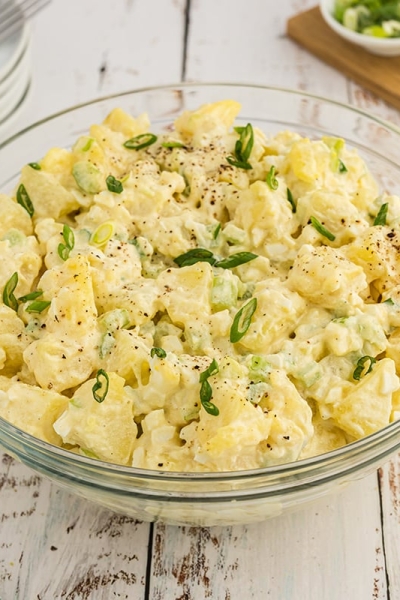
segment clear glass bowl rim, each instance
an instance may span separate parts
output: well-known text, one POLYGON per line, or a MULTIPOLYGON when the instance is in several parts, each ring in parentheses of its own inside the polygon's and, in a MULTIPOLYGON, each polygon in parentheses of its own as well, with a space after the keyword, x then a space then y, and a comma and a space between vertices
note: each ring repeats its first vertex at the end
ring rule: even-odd
MULTIPOLYGON (((309 458, 287 463, 256 469, 235 471, 213 472, 182 472, 142 469, 110 463, 76 454, 65 449, 41 440, 22 430, 0 417, 0 449, 2 430, 16 441, 33 450, 60 458, 71 466, 88 467, 92 470, 98 469, 109 476, 118 475, 137 477, 146 480, 196 481, 208 481, 229 482, 260 477, 276 476, 293 478, 305 473, 310 475, 316 471, 323 471, 331 465, 337 465, 341 459, 352 458, 356 456, 362 457, 365 451, 375 447, 379 447, 381 442, 392 439, 397 441, 397 445, 385 452, 385 456, 400 449, 400 420, 395 421, 378 431, 365 437, 330 452, 309 458)), ((363 458, 349 469, 349 473, 362 467, 363 458)), ((344 463, 343 471, 347 470, 344 463)))

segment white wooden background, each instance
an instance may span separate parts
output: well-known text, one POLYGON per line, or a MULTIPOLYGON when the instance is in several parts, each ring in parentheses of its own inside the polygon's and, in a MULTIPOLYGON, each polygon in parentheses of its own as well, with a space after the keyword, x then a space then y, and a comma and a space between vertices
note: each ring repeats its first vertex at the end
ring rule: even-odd
MULTIPOLYGON (((60 490, 0 452, 0 600, 107 600, 117 598, 133 600, 251 600, 400 600, 400 457, 395 458, 378 473, 352 485, 340 495, 317 502, 311 508, 261 524, 207 529, 146 524, 116 515, 60 490)), ((52 0, 51 4, 33 20, 32 92, 30 102, 18 124, 18 128, 63 108, 103 95, 150 85, 188 81, 233 81, 298 88, 363 107, 400 125, 400 114, 297 46, 285 36, 286 20, 316 3, 311 0, 112 0, 52 0)))

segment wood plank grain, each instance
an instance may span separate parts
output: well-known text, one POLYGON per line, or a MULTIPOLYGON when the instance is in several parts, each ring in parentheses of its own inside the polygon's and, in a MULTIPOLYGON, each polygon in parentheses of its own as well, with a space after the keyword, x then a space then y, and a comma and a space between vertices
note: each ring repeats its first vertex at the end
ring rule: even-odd
POLYGON ((28 108, 18 123, 18 128, 63 109, 95 98, 146 86, 180 82, 182 69, 186 0, 129 0, 99 3, 88 0, 54 0, 38 15, 32 24, 32 61, 34 66, 32 81, 32 97, 28 108))
POLYGON ((289 36, 314 54, 334 67, 341 73, 353 79, 364 87, 372 91, 379 97, 392 104, 397 108, 400 108, 400 57, 394 57, 390 58, 377 56, 343 39, 329 28, 323 19, 318 7, 314 7, 289 19, 287 29, 289 36))
POLYGON ((111 597, 144 599, 149 525, 111 512, 59 489, 8 456, 3 454, 0 475, 0 599, 5 600, 50 600, 64 599, 107 600, 111 597))
MULTIPOLYGON (((399 571, 400 555, 400 456, 399 454, 379 470, 380 492, 381 512, 383 527, 384 552, 390 598, 396 598, 400 593, 400 576, 399 571)), ((400 112, 384 102, 371 92, 353 82, 350 86, 350 96, 352 104, 363 110, 370 112, 400 127, 400 112)), ((400 190, 394 190, 398 195, 400 190)))
POLYGON ((377 491, 377 476, 373 474, 365 479, 354 483, 340 493, 318 501, 296 513, 285 515, 260 524, 222 528, 173 528, 158 524, 155 528, 153 546, 153 561, 150 592, 151 599, 177 598, 188 600, 201 600, 208 598, 223 600, 247 600, 265 598, 284 600, 342 600, 347 597, 356 600, 383 600, 387 598, 386 579, 380 523, 380 509, 377 491))
POLYGON ((315 4, 315 0, 285 0, 278 2, 267 2, 263 0, 251 0, 247 2, 232 2, 232 0, 192 0, 186 71, 186 78, 190 81, 211 81, 253 83, 272 86, 295 88, 328 96, 333 99, 340 100, 347 99, 347 84, 344 76, 311 55, 286 35, 286 24, 289 17, 315 4))
POLYGON ((384 539, 385 543, 384 547, 389 588, 391 594, 390 598, 397 598, 400 594, 400 572, 399 568, 400 562, 400 454, 399 454, 379 470, 384 539))
MULTIPOLYGON (((395 125, 400 126, 400 112, 395 108, 384 101, 375 94, 354 82, 352 80, 349 84, 349 95, 350 103, 365 111, 373 114, 393 123, 395 125)), ((400 193, 398 189, 396 193, 400 193)))

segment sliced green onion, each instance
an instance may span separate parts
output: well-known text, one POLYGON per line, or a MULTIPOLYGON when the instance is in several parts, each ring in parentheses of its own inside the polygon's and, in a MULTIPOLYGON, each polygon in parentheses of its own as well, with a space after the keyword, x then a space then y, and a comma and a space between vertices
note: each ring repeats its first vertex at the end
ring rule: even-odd
POLYGON ((183 174, 182 176, 184 179, 186 185, 182 193, 183 196, 185 197, 189 197, 191 192, 191 187, 189 182, 186 176, 183 174))
POLYGON ((216 260, 212 252, 206 249, 200 248, 195 248, 173 259, 176 264, 180 267, 189 266, 194 264, 198 262, 207 262, 212 265, 216 262, 216 260))
POLYGON ((11 308, 17 312, 18 308, 18 302, 14 294, 15 289, 18 283, 18 273, 14 272, 13 274, 7 282, 3 290, 3 301, 5 305, 11 308))
POLYGON ((35 162, 30 162, 32 163, 28 163, 28 167, 29 165, 32 169, 37 170, 41 170, 41 167, 39 163, 35 162))
POLYGON ((247 170, 252 169, 252 165, 248 162, 254 143, 254 133, 252 125, 249 123, 244 127, 235 127, 234 130, 239 134, 240 138, 236 141, 234 155, 227 157, 228 164, 247 170))
POLYGON ((66 224, 64 224, 63 229, 63 236, 65 243, 65 244, 71 251, 74 247, 75 243, 75 239, 74 234, 71 228, 66 224))
POLYGON ((322 235, 331 241, 334 241, 336 238, 336 236, 323 226, 315 217, 311 216, 310 219, 312 226, 322 235))
POLYGON ((347 167, 339 157, 339 155, 345 147, 345 142, 342 138, 338 138, 329 136, 323 136, 322 141, 330 148, 331 152, 331 166, 332 170, 336 172, 343 173, 347 172, 347 167))
POLYGON ((221 223, 218 223, 213 232, 213 239, 216 240, 221 230, 221 223))
POLYGON ((201 403, 207 413, 217 416, 219 413, 219 409, 210 401, 212 396, 212 389, 210 383, 208 382, 208 378, 215 375, 219 372, 219 368, 217 363, 215 359, 213 359, 209 366, 205 371, 201 372, 199 378, 199 382, 202 384, 200 390, 200 397, 201 403))
POLYGON ((292 213, 296 213, 296 205, 291 191, 288 187, 287 189, 287 199, 288 201, 291 205, 292 209, 292 213))
POLYGON ((184 148, 185 146, 182 142, 176 141, 166 141, 168 142, 164 142, 160 145, 165 148, 184 148))
POLYGON ((211 386, 207 380, 202 382, 200 390, 200 400, 202 405, 206 412, 214 416, 219 416, 219 409, 215 404, 211 402, 212 394, 212 390, 211 386))
POLYGON ((90 239, 89 243, 95 245, 99 247, 103 246, 113 235, 115 230, 114 222, 105 222, 98 227, 92 235, 90 239))
POLYGON ((216 375, 219 371, 219 367, 217 361, 213 359, 208 368, 204 371, 200 373, 199 381, 201 383, 208 379, 211 375, 212 376, 216 375))
POLYGON ((250 163, 242 161, 237 160, 233 157, 229 156, 227 158, 228 163, 233 166, 247 170, 253 169, 250 163))
POLYGON ((91 138, 89 137, 86 143, 81 149, 82 152, 86 152, 89 151, 94 141, 95 141, 94 138, 91 138))
POLYGON ((386 225, 386 221, 388 209, 388 203, 384 203, 380 208, 380 209, 374 221, 373 226, 377 226, 381 225, 382 226, 386 225))
POLYGON ((230 339, 231 343, 235 343, 241 340, 247 331, 249 329, 252 317, 257 307, 257 298, 252 298, 249 302, 240 309, 235 316, 230 331, 230 339))
POLYGON ((69 258, 70 252, 74 247, 75 243, 75 239, 74 234, 71 228, 66 224, 64 224, 63 229, 63 234, 64 244, 60 243, 58 246, 58 254, 62 260, 66 261, 69 258))
POLYGON ((224 268, 224 269, 233 268, 251 261, 259 256, 250 252, 239 252, 228 257, 215 262, 214 266, 224 268))
POLYGON ((44 310, 50 306, 51 302, 49 301, 44 301, 36 300, 26 307, 26 311, 30 313, 40 313, 44 310))
POLYGON ((106 183, 108 190, 114 193, 120 194, 123 190, 123 186, 121 182, 122 181, 117 180, 114 176, 110 175, 106 178, 106 183))
POLYGON ((243 129, 240 133, 240 158, 245 162, 247 162, 250 156, 254 143, 254 133, 252 125, 249 122, 243 129))
POLYGON ((34 213, 34 209, 33 205, 24 185, 20 184, 17 191, 16 197, 18 204, 20 204, 28 213, 31 217, 32 217, 34 213))
POLYGON ((41 296, 43 293, 43 291, 39 290, 35 291, 34 291, 27 294, 18 298, 19 301, 24 303, 25 302, 32 300, 34 300, 41 296))
POLYGON ((395 304, 392 298, 389 298, 384 301, 382 302, 387 304, 389 305, 393 305, 395 304))
POLYGON ((153 358, 155 356, 162 359, 166 357, 166 355, 167 355, 165 350, 159 347, 153 347, 150 352, 150 356, 153 358))
POLYGON ((123 145, 129 149, 140 150, 147 147, 151 145, 157 141, 157 136, 151 133, 145 133, 134 137, 126 141, 123 145))
POLYGON ((266 177, 266 182, 270 188, 270 189, 274 190, 278 190, 279 183, 275 176, 276 172, 275 166, 271 166, 271 167, 266 177))
POLYGON ((376 359, 373 357, 367 355, 362 357, 358 360, 357 365, 353 373, 353 379, 358 380, 360 380, 362 376, 364 376, 371 372, 374 364, 376 363, 376 359), (363 374, 364 368, 365 370, 365 365, 369 360, 369 364, 370 362, 368 369, 363 374))
POLYGON ((245 334, 249 328, 251 321, 253 315, 257 307, 257 298, 252 296, 251 291, 249 297, 252 299, 238 311, 233 321, 231 328, 230 335, 230 339, 233 343, 241 339, 245 334))
POLYGON ((98 369, 96 376, 96 383, 92 386, 92 390, 93 396, 97 403, 102 403, 105 399, 109 389, 109 378, 107 373, 102 369, 98 369))
POLYGON ((66 261, 69 257, 70 253, 70 249, 66 246, 64 244, 60 243, 57 249, 59 257, 64 261, 66 261))

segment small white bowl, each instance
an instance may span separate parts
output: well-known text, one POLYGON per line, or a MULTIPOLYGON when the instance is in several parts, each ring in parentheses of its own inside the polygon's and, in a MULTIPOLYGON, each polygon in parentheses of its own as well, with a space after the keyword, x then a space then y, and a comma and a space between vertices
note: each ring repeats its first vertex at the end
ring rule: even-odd
POLYGON ((371 53, 382 56, 396 56, 400 55, 400 38, 380 38, 367 35, 352 31, 344 26, 335 19, 333 15, 335 0, 320 0, 320 9, 325 22, 339 35, 343 38, 352 43, 360 46, 371 53))

